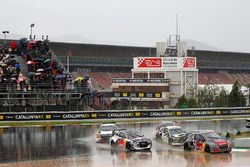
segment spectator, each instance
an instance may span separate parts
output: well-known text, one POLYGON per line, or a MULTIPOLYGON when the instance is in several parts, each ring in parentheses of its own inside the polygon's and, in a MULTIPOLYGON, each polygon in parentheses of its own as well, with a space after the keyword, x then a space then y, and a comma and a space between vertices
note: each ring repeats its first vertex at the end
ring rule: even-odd
POLYGON ((15 65, 15 69, 18 75, 19 75, 20 71, 20 64, 17 62, 15 65))
POLYGON ((11 46, 12 54, 15 54, 16 52, 17 45, 15 41, 11 41, 11 45, 10 43, 11 46))

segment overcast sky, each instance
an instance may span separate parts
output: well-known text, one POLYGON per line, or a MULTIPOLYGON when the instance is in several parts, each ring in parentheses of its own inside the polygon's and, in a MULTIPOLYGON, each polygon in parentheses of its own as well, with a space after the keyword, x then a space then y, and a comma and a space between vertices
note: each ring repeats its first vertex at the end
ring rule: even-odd
MULTIPOLYGON (((63 38, 67 39, 70 35, 75 42, 97 42, 109 44, 111 43, 147 46, 155 46, 156 41, 166 41, 167 37, 176 33, 176 15, 178 14, 179 18, 181 38, 195 40, 203 42, 226 51, 231 51, 250 52, 250 0, 154 0, 2 0, 0 11, 0 30, 9 30, 11 34, 30 35, 30 24, 34 23, 33 33, 39 36, 43 34, 49 35, 49 38, 63 41, 63 38)), ((3 38, 3 33, 0 37, 3 38)))

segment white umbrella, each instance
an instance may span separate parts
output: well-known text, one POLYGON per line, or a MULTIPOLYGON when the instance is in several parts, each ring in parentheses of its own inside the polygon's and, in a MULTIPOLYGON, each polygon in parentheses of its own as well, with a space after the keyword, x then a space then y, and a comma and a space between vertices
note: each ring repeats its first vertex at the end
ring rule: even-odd
POLYGON ((39 72, 37 73, 34 74, 36 75, 41 75, 41 73, 39 72))
POLYGON ((26 64, 32 64, 34 62, 30 61, 27 61, 26 64))
POLYGON ((35 71, 39 72, 43 72, 44 70, 45 69, 41 69, 41 68, 35 71))

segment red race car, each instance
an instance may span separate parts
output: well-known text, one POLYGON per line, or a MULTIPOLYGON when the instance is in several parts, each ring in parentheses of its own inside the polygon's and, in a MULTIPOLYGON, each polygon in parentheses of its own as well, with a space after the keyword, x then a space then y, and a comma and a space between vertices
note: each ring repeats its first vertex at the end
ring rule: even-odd
POLYGON ((195 131, 189 134, 188 138, 187 139, 184 144, 184 150, 188 150, 189 151, 194 150, 198 150, 204 152, 210 153, 214 153, 227 152, 227 153, 231 152, 232 149, 230 141, 224 139, 217 134, 212 130, 202 130, 198 131, 195 131))

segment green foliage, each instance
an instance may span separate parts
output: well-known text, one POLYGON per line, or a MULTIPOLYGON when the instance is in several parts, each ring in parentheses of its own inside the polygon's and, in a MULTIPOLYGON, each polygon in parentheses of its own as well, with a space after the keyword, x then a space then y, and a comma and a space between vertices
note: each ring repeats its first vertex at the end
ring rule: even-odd
POLYGON ((178 102, 177 102, 175 107, 178 108, 187 108, 187 106, 188 102, 186 97, 184 96, 186 95, 182 95, 178 100, 178 102))
POLYGON ((188 108, 186 107, 193 108, 200 107, 200 108, 221 107, 242 107, 246 106, 246 99, 241 90, 241 86, 239 82, 235 81, 233 85, 232 90, 229 94, 223 87, 222 89, 219 87, 213 84, 209 84, 198 90, 198 94, 197 101, 193 98, 187 99, 184 95, 179 98, 177 104, 176 103, 176 108, 188 108))
POLYGON ((233 85, 232 90, 229 95, 228 102, 229 100, 229 106, 231 107, 235 107, 246 106, 246 100, 241 90, 241 86, 239 82, 238 81, 237 79, 233 85))
POLYGON ((218 94, 215 98, 214 105, 216 107, 228 107, 228 94, 224 88, 222 88, 219 94, 219 96, 218 94))
POLYGON ((213 107, 215 102, 215 99, 216 97, 219 93, 220 88, 217 86, 213 84, 209 84, 207 85, 206 85, 201 89, 198 90, 198 105, 202 108, 206 108, 213 107))
POLYGON ((193 98, 189 98, 187 103, 188 103, 189 108, 198 108, 199 106, 197 100, 193 98))

